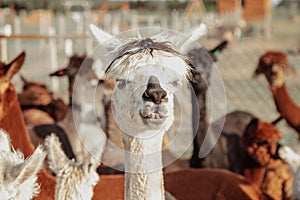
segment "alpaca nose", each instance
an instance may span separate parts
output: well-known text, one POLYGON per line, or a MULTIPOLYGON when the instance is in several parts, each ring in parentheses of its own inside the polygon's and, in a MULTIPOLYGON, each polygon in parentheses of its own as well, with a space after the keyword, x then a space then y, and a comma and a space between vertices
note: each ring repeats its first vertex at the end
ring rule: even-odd
POLYGON ((167 96, 167 92, 162 88, 161 87, 158 78, 154 76, 151 76, 148 81, 147 86, 147 88, 143 94, 143 96, 142 96, 145 101, 151 101, 155 103, 155 104, 159 104, 163 102, 167 102, 168 100, 167 96))

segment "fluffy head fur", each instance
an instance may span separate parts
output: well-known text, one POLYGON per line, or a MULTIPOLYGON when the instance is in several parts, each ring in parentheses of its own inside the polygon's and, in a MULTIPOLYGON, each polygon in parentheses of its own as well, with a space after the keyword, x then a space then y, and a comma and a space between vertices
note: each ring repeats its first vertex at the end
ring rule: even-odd
POLYGON ((24 157, 22 153, 10 148, 10 141, 8 135, 2 130, 0 130, 0 143, 1 147, 0 152, 0 200, 8 200, 12 199, 19 200, 28 200, 38 195, 39 191, 39 186, 37 182, 37 173, 42 167, 45 156, 46 156, 41 147, 38 147, 32 155, 28 159, 24 160, 24 157))

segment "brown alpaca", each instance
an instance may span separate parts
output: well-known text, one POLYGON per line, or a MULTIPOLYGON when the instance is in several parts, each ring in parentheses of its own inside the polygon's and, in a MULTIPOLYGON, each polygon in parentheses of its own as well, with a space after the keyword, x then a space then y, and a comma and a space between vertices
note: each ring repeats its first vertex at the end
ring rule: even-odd
MULTIPOLYGON (((204 169, 188 169, 175 172, 164 173, 165 182, 164 184, 167 191, 171 193, 177 200, 197 200, 201 199, 208 200, 262 200, 267 199, 261 192, 257 186, 242 176, 233 173, 226 170, 204 169)), ((124 175, 112 175, 110 176, 100 176, 100 182, 96 185, 93 199, 110 200, 124 200, 124 175), (114 192, 111 192, 113 187, 114 192), (98 193, 96 191, 103 191, 98 193)))
MULTIPOLYGON (((16 92, 14 87, 10 82, 13 76, 18 72, 22 65, 24 61, 25 57, 25 53, 23 51, 18 57, 8 64, 0 63, 0 89, 1 87, 0 96, 0 127, 8 132, 11 139, 12 144, 15 149, 20 149, 23 153, 26 158, 34 152, 34 146, 31 144, 29 136, 26 129, 22 113, 16 92)), ((41 184, 41 191, 39 195, 35 199, 51 200, 54 194, 55 181, 54 177, 50 176, 43 168, 39 174, 38 182, 41 184)))
POLYGON ((23 111, 26 124, 33 125, 48 124, 57 122, 62 120, 65 116, 67 111, 67 107, 65 103, 59 98, 54 98, 53 94, 49 90, 45 84, 36 82, 30 82, 26 80, 22 75, 21 77, 23 84, 23 90, 18 96, 21 107, 23 111))
POLYGON ((288 60, 287 55, 282 52, 278 51, 268 51, 260 57, 257 69, 255 71, 255 75, 264 74, 266 78, 270 85, 270 87, 276 106, 277 110, 290 126, 294 128, 300 136, 300 108, 293 100, 290 96, 285 85, 285 74, 294 70, 290 65, 288 60))
POLYGON ((273 199, 277 200, 286 199, 292 199, 292 190, 293 177, 290 170, 289 165, 277 156, 278 143, 282 136, 282 135, 273 124, 261 121, 255 118, 248 125, 242 138, 242 145, 245 149, 246 153, 244 160, 244 176, 255 183, 260 187, 262 191, 273 199))

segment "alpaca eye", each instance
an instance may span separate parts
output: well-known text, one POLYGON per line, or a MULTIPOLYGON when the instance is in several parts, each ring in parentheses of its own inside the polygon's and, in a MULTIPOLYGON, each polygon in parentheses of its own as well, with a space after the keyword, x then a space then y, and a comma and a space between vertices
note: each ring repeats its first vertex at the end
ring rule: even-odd
POLYGON ((124 79, 116 79, 117 87, 120 89, 124 88, 127 83, 128 82, 124 79))
POLYGON ((265 140, 257 142, 257 145, 260 146, 268 146, 268 142, 265 140))
POLYGON ((168 83, 174 87, 177 87, 182 85, 180 81, 181 80, 173 80, 175 81, 170 81, 172 82, 168 83))

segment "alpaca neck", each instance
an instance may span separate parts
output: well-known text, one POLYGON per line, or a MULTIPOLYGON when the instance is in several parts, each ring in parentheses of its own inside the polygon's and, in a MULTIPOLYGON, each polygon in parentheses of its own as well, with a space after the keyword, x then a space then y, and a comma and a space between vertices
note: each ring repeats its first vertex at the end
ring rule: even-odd
POLYGON ((162 170, 162 141, 163 133, 161 133, 151 138, 146 139, 142 139, 135 137, 130 136, 123 134, 123 139, 126 152, 125 155, 125 199, 128 200, 138 200, 142 199, 153 200, 164 200, 164 190, 162 170))
POLYGON ((294 102, 290 96, 285 86, 285 84, 281 85, 283 86, 277 87, 272 87, 271 85, 271 89, 273 96, 278 112, 280 112, 282 116, 286 119, 288 123, 292 125, 294 127, 298 127, 300 124, 300 109, 294 102), (296 116, 298 115, 299 117, 296 116))
POLYGON ((9 133, 11 141, 15 149, 18 149, 22 151, 25 157, 29 156, 30 155, 34 152, 34 147, 31 142, 25 124, 23 116, 18 99, 16 92, 13 86, 11 85, 2 96, 1 98, 0 96, 0 102, 1 100, 0 106, 3 106, 1 110, 4 112, 0 115, 0 127, 9 133))

